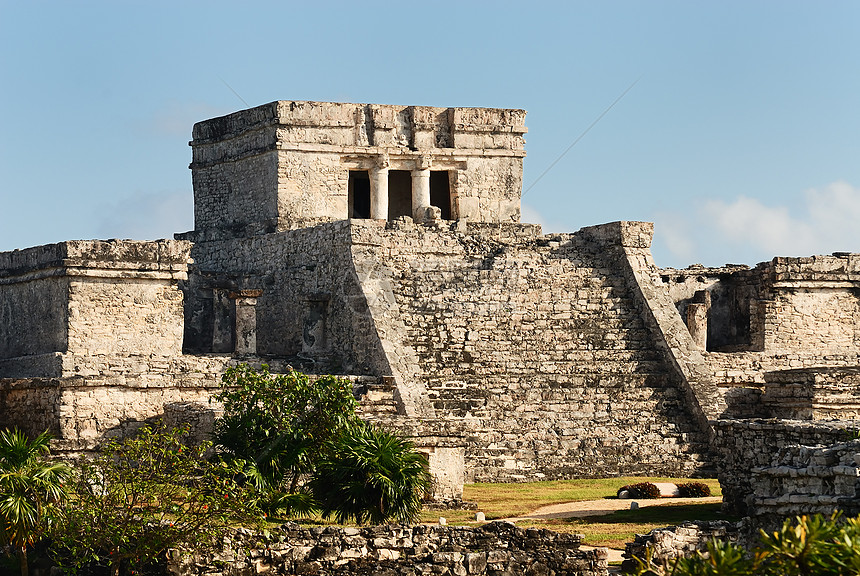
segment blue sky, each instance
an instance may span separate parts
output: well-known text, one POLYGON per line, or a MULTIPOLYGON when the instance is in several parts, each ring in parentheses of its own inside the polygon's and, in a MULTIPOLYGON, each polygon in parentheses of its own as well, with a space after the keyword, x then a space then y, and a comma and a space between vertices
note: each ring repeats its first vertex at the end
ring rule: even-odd
POLYGON ((526 188, 635 80, 639 83, 523 197, 524 220, 542 223, 546 231, 564 231, 615 220, 655 221, 654 257, 659 266, 751 264, 774 257, 860 250, 860 41, 860 2, 594 2, 247 2, 0 2, 0 251, 78 238, 157 238, 193 228, 189 139, 196 121, 279 99, 520 108, 527 109, 526 188))

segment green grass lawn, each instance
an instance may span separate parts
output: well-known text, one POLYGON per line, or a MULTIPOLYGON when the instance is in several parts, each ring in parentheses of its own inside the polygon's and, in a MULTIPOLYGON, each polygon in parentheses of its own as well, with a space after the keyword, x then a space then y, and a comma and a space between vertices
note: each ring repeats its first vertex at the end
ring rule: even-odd
MULTIPOLYGON (((617 477, 605 479, 584 479, 514 484, 469 484, 464 487, 464 500, 476 502, 479 510, 484 512, 488 520, 522 516, 542 506, 567 502, 613 498, 621 486, 638 482, 682 482, 690 480, 669 478, 617 477)), ((645 533, 655 528, 676 524, 689 520, 732 519, 720 515, 720 503, 684 504, 673 503, 671 499, 664 499, 665 505, 644 507, 637 510, 625 510, 601 516, 565 519, 527 520, 519 521, 517 525, 546 528, 558 531, 584 534, 586 544, 620 548, 637 533, 645 533)), ((425 511, 421 518, 423 522, 435 522, 443 515, 450 524, 473 524, 475 511, 456 510, 444 511, 425 511)), ((721 495, 719 484, 715 479, 695 479, 710 486, 713 497, 721 495)))

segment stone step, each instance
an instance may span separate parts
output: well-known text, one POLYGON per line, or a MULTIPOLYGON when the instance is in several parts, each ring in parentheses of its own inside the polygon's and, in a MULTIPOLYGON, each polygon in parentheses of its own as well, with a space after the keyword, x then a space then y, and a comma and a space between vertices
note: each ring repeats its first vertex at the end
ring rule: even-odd
POLYGON ((365 379, 354 390, 358 403, 357 413, 365 416, 374 415, 381 415, 388 414, 393 415, 398 413, 398 403, 395 397, 395 387, 392 381, 388 378, 384 377, 373 379, 365 379))

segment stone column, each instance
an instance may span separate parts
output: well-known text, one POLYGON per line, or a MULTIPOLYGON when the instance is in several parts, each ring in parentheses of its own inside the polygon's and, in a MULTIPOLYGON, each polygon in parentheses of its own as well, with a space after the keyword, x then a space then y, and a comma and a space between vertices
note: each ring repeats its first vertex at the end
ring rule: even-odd
POLYGON ((370 219, 376 219, 387 220, 389 212, 389 193, 388 189, 389 167, 389 161, 387 156, 382 156, 378 159, 377 166, 370 169, 370 219))
POLYGON ((423 222, 426 218, 426 214, 427 210, 430 206, 430 156, 421 156, 416 163, 416 169, 412 171, 412 208, 413 218, 415 222, 423 222))
POLYGON ((693 341, 700 350, 707 350, 708 316, 711 303, 710 293, 703 290, 696 292, 691 302, 687 305, 686 312, 686 322, 693 341))
POLYGON ((217 353, 228 353, 234 351, 234 329, 235 301, 231 298, 228 290, 221 288, 213 288, 212 313, 213 324, 212 337, 212 352, 217 353))
POLYGON ((262 294, 262 290, 243 290, 229 294, 235 301, 235 354, 256 354, 256 299, 262 294))

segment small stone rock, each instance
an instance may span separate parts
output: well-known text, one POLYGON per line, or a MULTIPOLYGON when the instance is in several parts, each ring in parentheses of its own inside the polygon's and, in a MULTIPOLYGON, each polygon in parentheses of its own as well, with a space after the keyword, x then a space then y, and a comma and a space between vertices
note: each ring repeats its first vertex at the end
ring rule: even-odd
POLYGON ((477 512, 475 515, 475 520, 479 522, 483 522, 486 520, 485 513, 481 512, 477 512))

